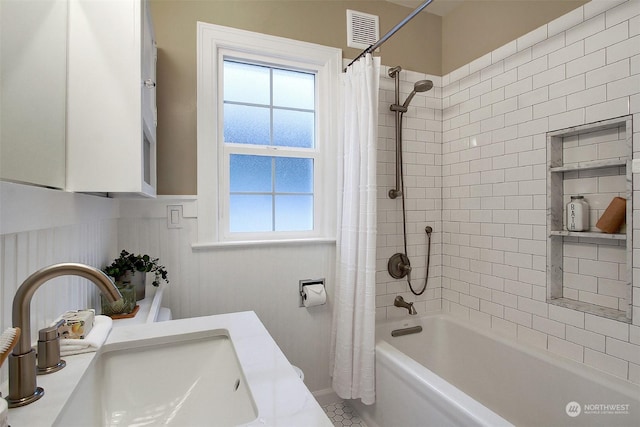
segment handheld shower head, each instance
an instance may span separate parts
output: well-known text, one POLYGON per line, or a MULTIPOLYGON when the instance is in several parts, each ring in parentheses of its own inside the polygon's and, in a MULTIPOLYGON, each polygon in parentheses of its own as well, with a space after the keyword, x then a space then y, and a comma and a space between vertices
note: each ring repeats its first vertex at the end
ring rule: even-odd
POLYGON ((418 80, 414 85, 414 89, 409 95, 402 106, 406 109, 417 92, 424 92, 430 90, 433 86, 433 82, 430 80, 418 80))
POLYGON ((433 82, 430 80, 418 80, 414 85, 414 91, 417 92, 424 92, 430 90, 433 86, 433 82))

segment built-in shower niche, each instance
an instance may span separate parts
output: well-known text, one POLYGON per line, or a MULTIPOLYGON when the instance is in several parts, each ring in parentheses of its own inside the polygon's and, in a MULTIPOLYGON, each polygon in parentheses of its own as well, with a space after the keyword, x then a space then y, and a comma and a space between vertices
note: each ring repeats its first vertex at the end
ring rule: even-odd
POLYGON ((627 323, 631 323, 632 293, 632 169, 632 116, 626 116, 547 133, 547 302, 553 304, 627 323), (594 226, 614 197, 626 198, 626 223, 617 234, 605 234, 594 226), (588 231, 566 231, 566 206, 572 195, 582 195, 590 205, 590 226, 588 231))

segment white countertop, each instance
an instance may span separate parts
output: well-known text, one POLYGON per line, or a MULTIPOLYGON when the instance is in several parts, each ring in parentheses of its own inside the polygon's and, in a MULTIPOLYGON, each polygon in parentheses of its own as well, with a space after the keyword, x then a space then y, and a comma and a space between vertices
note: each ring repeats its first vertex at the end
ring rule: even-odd
MULTIPOLYGON (((154 344, 167 343, 186 333, 194 333, 219 329, 227 331, 232 341, 258 410, 258 418, 245 426, 286 426, 297 427, 332 426, 332 424, 253 311, 234 313, 113 328, 101 352, 129 348, 133 342, 143 340, 154 344)), ((39 400, 25 407, 9 409, 9 422, 12 427, 33 426, 51 426, 84 373, 98 352, 65 357, 68 366, 57 373, 38 377, 38 385, 45 389, 45 395, 39 400)), ((1 390, 7 393, 6 382, 1 390)))

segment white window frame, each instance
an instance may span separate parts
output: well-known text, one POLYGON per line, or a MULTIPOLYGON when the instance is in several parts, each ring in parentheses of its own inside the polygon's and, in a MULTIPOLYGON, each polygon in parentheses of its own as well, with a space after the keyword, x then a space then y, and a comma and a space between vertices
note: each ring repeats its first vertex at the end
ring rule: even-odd
MULTIPOLYGON (((195 247, 241 244, 261 244, 308 241, 334 241, 336 230, 336 156, 338 139, 339 101, 339 77, 341 72, 342 54, 340 49, 211 24, 197 22, 197 149, 198 235, 195 247), (314 227, 313 231, 288 232, 228 233, 228 180, 227 176, 229 153, 225 148, 222 121, 223 103, 221 77, 225 58, 307 71, 316 74, 316 148, 307 150, 314 159, 314 227)), ((270 147, 274 153, 290 153, 289 147, 270 147)))

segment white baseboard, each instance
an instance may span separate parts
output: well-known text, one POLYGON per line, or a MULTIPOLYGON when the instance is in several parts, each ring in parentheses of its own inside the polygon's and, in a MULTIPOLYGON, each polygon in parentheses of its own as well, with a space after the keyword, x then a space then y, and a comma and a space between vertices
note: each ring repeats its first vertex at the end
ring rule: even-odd
POLYGON ((379 426, 372 417, 370 413, 366 409, 367 405, 362 404, 359 399, 353 400, 346 400, 339 397, 331 388, 312 392, 314 397, 321 406, 329 405, 335 403, 344 402, 348 404, 366 424, 369 427, 379 427, 379 426))
POLYGON ((354 411, 355 411, 368 427, 380 427, 373 417, 373 412, 368 405, 365 405, 358 399, 354 400, 349 400, 347 401, 354 411))
POLYGON ((312 394, 321 406, 323 406, 343 401, 332 389, 328 388, 330 389, 325 389, 313 392, 312 394))

